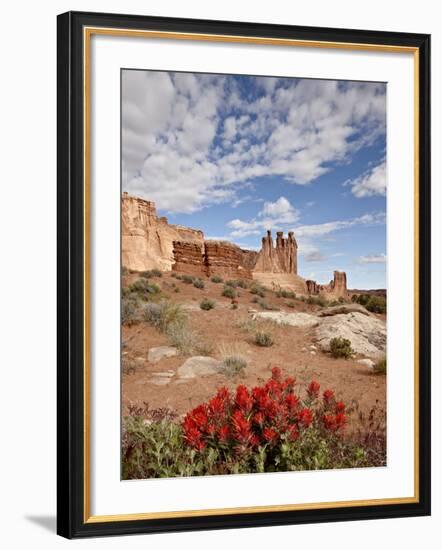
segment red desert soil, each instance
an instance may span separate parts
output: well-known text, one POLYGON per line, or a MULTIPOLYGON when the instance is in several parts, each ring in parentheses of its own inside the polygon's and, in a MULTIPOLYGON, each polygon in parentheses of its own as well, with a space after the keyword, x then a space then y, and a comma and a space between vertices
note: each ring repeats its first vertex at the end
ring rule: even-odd
MULTIPOLYGON (((141 405, 146 401, 151 408, 167 407, 175 410, 181 415, 211 397, 221 385, 233 389, 240 383, 252 388, 268 379, 272 366, 279 366, 285 374, 295 377, 302 387, 313 379, 320 383, 322 389, 331 388, 337 397, 349 404, 355 399, 362 410, 368 412, 377 402, 382 409, 386 406, 386 376, 376 375, 354 360, 335 359, 319 350, 312 355, 308 347, 314 343, 314 329, 285 326, 277 326, 273 329, 274 345, 268 348, 258 347, 252 342, 251 335, 238 326, 242 320, 250 319, 249 309, 261 310, 260 305, 251 302, 254 297, 248 289, 239 289, 238 309, 231 309, 231 299, 221 296, 223 284, 212 283, 209 278, 204 280, 205 288, 201 290, 173 278, 169 273, 151 280, 159 285, 169 300, 181 304, 187 309, 189 326, 198 333, 200 337, 212 346, 211 357, 221 359, 220 348, 239 349, 247 359, 248 365, 241 374, 233 378, 220 374, 183 380, 173 377, 168 385, 160 386, 152 384, 150 374, 177 370, 187 358, 181 355, 162 359, 154 364, 149 363, 147 356, 150 348, 169 344, 167 336, 145 323, 140 323, 123 327, 122 365, 132 365, 130 372, 122 375, 122 408, 125 415, 129 404, 141 405), (217 304, 213 310, 204 311, 199 308, 200 300, 206 297, 215 300, 217 304), (174 293, 173 283, 181 290, 174 293)), ((278 298, 274 292, 266 291, 265 302, 288 312, 315 312, 320 308, 299 301, 278 298), (290 308, 287 304, 292 301, 296 307, 290 308)), ((138 275, 129 275, 122 280, 124 287, 137 279, 138 275)))

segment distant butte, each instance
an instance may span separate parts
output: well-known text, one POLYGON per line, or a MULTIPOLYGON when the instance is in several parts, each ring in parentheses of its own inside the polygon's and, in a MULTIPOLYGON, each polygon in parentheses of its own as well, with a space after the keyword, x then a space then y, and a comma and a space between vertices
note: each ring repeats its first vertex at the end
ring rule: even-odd
POLYGON ((335 270, 333 278, 326 286, 311 280, 306 280, 298 275, 297 250, 298 246, 293 232, 289 232, 286 239, 281 232, 277 232, 275 247, 270 230, 262 240, 262 246, 259 252, 245 250, 232 243, 225 241, 206 240, 202 231, 182 226, 169 224, 167 218, 157 216, 155 203, 123 193, 122 198, 122 263, 125 268, 135 271, 149 270, 155 268, 165 271, 171 270, 201 276, 219 275, 226 278, 254 279, 272 288, 290 290, 303 295, 321 295, 335 298, 348 296, 346 274, 335 270))

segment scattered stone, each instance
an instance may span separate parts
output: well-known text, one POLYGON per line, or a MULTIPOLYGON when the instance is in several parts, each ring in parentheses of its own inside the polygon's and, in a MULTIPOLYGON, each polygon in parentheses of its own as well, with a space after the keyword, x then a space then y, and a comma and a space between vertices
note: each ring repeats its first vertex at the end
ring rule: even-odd
POLYGON ((350 304, 344 304, 336 306, 326 308, 320 311, 318 314, 319 317, 325 317, 332 316, 340 314, 359 313, 369 316, 372 315, 362 305, 355 303, 350 304))
POLYGON ((384 321, 374 316, 368 316, 359 312, 345 314, 339 314, 323 318, 319 326, 316 331, 316 340, 323 351, 330 351, 330 339, 337 337, 341 337, 350 340, 351 346, 355 352, 366 357, 377 359, 385 356, 386 344, 386 325, 384 321))
POLYGON ((316 354, 316 352, 314 351, 310 351, 310 355, 311 355, 315 356, 316 354))
POLYGON ((173 347, 165 346, 158 347, 152 348, 148 350, 148 362, 155 363, 159 361, 163 358, 166 358, 176 356, 178 352, 177 348, 173 347))
POLYGON ((223 363, 213 358, 205 356, 195 356, 186 360, 182 366, 178 368, 177 372, 178 378, 185 379, 195 378, 199 376, 211 375, 220 373, 223 369, 223 363))
POLYGON ((253 319, 261 319, 270 320, 280 324, 303 328, 316 327, 319 323, 319 319, 314 315, 307 314, 302 312, 292 313, 285 312, 279 311, 281 312, 259 312, 253 315, 253 319))
POLYGON ((308 351, 306 347, 302 347, 301 351, 306 352, 308 351))
POLYGON ((170 378, 174 376, 175 372, 171 370, 167 371, 161 372, 156 372, 152 373, 152 376, 161 377, 166 377, 170 378))
POLYGON ((166 377, 153 377, 149 379, 149 383, 159 386, 167 385, 170 383, 171 379, 172 378, 166 377))
POLYGON ((373 369, 375 365, 375 362, 372 360, 368 358, 363 358, 365 359, 361 359, 357 360, 357 363, 361 364, 371 369, 373 369))
POLYGON ((312 344, 312 345, 309 346, 309 349, 312 351, 317 351, 317 347, 316 346, 312 344))

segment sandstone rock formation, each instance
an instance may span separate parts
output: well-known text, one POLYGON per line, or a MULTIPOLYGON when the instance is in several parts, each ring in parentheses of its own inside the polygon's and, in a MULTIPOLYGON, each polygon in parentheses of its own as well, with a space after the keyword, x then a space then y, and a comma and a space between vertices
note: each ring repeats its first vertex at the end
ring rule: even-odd
POLYGON ((278 324, 293 326, 293 327, 308 328, 318 326, 320 321, 317 316, 301 312, 294 313, 278 312, 257 312, 252 315, 252 319, 258 319, 269 320, 278 324))
POLYGON ((269 229, 266 236, 262 238, 262 248, 258 255, 254 269, 256 272, 287 273, 297 274, 297 243, 292 231, 288 233, 288 238, 283 238, 283 232, 277 232, 276 245, 274 249, 272 235, 269 229))
POLYGON ((166 218, 157 216, 155 203, 123 193, 121 211, 122 235, 122 266, 132 270, 139 271, 157 268, 165 271, 170 270, 173 262, 173 241, 188 241, 202 244, 204 240, 203 232, 195 229, 169 224, 166 218))
POLYGON ((270 230, 262 240, 262 247, 259 252, 244 250, 232 243, 224 241, 205 241, 202 231, 168 223, 167 218, 157 216, 155 203, 123 193, 122 200, 122 265, 130 270, 139 271, 157 268, 163 271, 175 270, 199 276, 210 276, 216 274, 226 278, 252 278, 274 290, 285 289, 303 295, 321 295, 331 299, 341 297, 348 298, 346 274, 335 270, 333 280, 326 286, 311 280, 306 280, 298 275, 297 251, 298 247, 293 232, 289 232, 286 239, 281 231, 277 232, 275 246, 270 230))

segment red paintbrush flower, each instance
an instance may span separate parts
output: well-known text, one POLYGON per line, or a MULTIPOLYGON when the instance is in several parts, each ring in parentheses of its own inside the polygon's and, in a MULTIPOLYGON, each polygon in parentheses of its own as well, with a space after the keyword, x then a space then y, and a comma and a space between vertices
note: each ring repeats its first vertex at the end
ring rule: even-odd
POLYGON ((285 402, 287 406, 290 411, 294 411, 299 405, 299 398, 293 394, 286 395, 285 402))
POLYGON ((336 413, 340 413, 345 411, 345 404, 341 401, 340 401, 336 403, 335 408, 336 413))
POLYGON ((295 441, 299 436, 299 431, 297 427, 298 426, 292 425, 288 427, 288 437, 290 441, 295 441))
POLYGON ((247 413, 250 411, 253 405, 253 400, 247 389, 244 385, 239 385, 237 388, 235 402, 238 407, 247 413))
POLYGON ((298 414, 298 420, 301 426, 305 428, 309 427, 312 422, 313 418, 313 417, 312 413, 310 409, 304 408, 298 414))
POLYGON ((276 442, 278 438, 278 434, 275 429, 268 427, 266 427, 263 431, 263 436, 266 441, 271 444, 276 442))
POLYGON ((317 381, 313 380, 309 385, 307 389, 307 393, 310 398, 314 399, 318 397, 320 388, 320 384, 317 381))
POLYGON ((228 425, 223 425, 219 430, 218 434, 219 440, 221 443, 225 443, 229 440, 230 436, 230 429, 228 425))
POLYGON ((339 412, 341 413, 336 414, 335 419, 336 429, 342 429, 346 426, 347 422, 347 417, 343 412, 339 412))
POLYGON ((245 417, 241 410, 236 410, 232 416, 232 422, 235 436, 238 441, 242 443, 247 443, 251 435, 250 423, 245 417))
POLYGON ((326 389, 323 394, 323 400, 327 403, 329 403, 334 397, 334 392, 330 389, 326 389))

